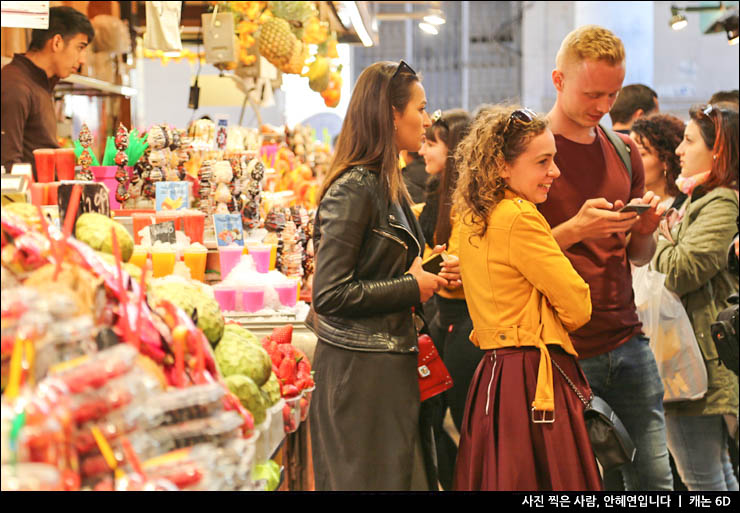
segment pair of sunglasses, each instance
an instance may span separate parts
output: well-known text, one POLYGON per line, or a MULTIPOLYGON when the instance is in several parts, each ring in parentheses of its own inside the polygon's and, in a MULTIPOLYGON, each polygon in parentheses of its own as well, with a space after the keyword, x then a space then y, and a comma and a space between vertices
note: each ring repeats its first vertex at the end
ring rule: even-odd
POLYGON ((402 72, 406 72, 411 74, 415 76, 416 74, 414 70, 403 60, 400 60, 399 64, 391 78, 390 82, 391 82, 402 72))
POLYGON ((522 108, 520 109, 514 110, 507 121, 507 123, 503 133, 506 134, 511 124, 511 122, 515 120, 523 124, 528 124, 532 123, 537 116, 535 112, 530 109, 526 108, 522 108))

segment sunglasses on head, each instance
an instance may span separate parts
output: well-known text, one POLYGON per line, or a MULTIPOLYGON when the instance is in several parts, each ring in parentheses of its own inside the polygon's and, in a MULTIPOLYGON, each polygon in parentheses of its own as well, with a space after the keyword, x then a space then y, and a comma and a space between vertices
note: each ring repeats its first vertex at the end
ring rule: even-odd
POLYGON ((512 121, 515 120, 525 125, 533 122, 537 115, 535 112, 527 108, 521 108, 513 111, 508 120, 506 126, 504 130, 504 135, 509 128, 512 121))
POLYGON ((392 81, 402 72, 407 72, 415 76, 416 74, 414 70, 403 60, 400 60, 400 61, 392 77, 391 76, 391 81, 392 81))

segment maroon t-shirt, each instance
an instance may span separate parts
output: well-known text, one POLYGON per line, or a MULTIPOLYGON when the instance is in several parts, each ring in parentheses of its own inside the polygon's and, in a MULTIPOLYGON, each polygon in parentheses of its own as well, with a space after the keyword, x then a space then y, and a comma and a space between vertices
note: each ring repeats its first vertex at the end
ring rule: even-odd
MULTIPOLYGON (((570 335, 580 358, 588 358, 609 352, 641 332, 641 324, 637 316, 632 285, 631 270, 626 251, 626 234, 621 233, 600 239, 586 240, 573 245, 564 252, 576 270, 589 285, 592 303, 592 316, 590 322, 570 335)), ((620 135, 631 149, 632 179, 630 184, 628 173, 616 150, 599 128, 597 138, 591 144, 580 144, 555 134, 557 150, 555 161, 561 173, 551 187, 547 201, 539 205, 539 209, 553 228, 575 216, 587 199, 604 197, 611 203, 621 199, 626 205, 630 199, 644 196, 644 169, 636 145, 629 137, 620 135)))

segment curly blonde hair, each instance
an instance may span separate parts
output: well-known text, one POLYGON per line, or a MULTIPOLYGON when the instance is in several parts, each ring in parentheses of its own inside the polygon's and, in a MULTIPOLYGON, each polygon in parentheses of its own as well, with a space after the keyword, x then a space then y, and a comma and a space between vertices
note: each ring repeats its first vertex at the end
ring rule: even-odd
POLYGON ((517 105, 495 105, 481 110, 476 117, 466 137, 459 143, 455 152, 455 158, 459 173, 456 189, 453 196, 454 210, 460 213, 465 221, 478 226, 477 235, 483 236, 487 230, 490 215, 497 204, 503 197, 507 184, 499 174, 507 165, 511 165, 526 149, 531 140, 545 131, 549 123, 547 119, 538 115, 530 122, 526 123, 512 116, 515 111, 522 108, 517 105))

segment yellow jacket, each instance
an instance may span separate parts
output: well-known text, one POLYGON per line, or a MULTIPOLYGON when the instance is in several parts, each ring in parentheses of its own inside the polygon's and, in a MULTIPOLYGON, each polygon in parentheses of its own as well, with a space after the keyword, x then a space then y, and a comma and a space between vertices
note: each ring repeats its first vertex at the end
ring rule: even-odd
POLYGON ((591 319, 591 304, 589 286, 577 273, 554 239, 549 225, 533 204, 507 191, 505 197, 495 208, 490 217, 487 231, 482 239, 475 235, 477 227, 471 225, 469 215, 462 224, 459 238, 462 280, 465 285, 467 304, 475 327, 469 339, 483 350, 522 346, 537 347, 541 353, 535 398, 531 406, 537 411, 554 411, 552 367, 546 344, 558 345, 571 355, 578 357, 567 331, 577 330, 591 319))
MULTIPOLYGON (((447 254, 459 257, 459 243, 460 225, 459 218, 453 214, 451 221, 451 231, 446 250, 447 254)), ((453 289, 441 288, 438 293, 442 297, 449 299, 454 299, 465 300, 464 286, 453 289)), ((412 206, 412 210, 418 219, 426 203, 420 203, 412 206)), ((424 260, 431 256, 432 252, 430 245, 433 245, 433 241, 427 241, 424 252, 423 259, 424 260)))

